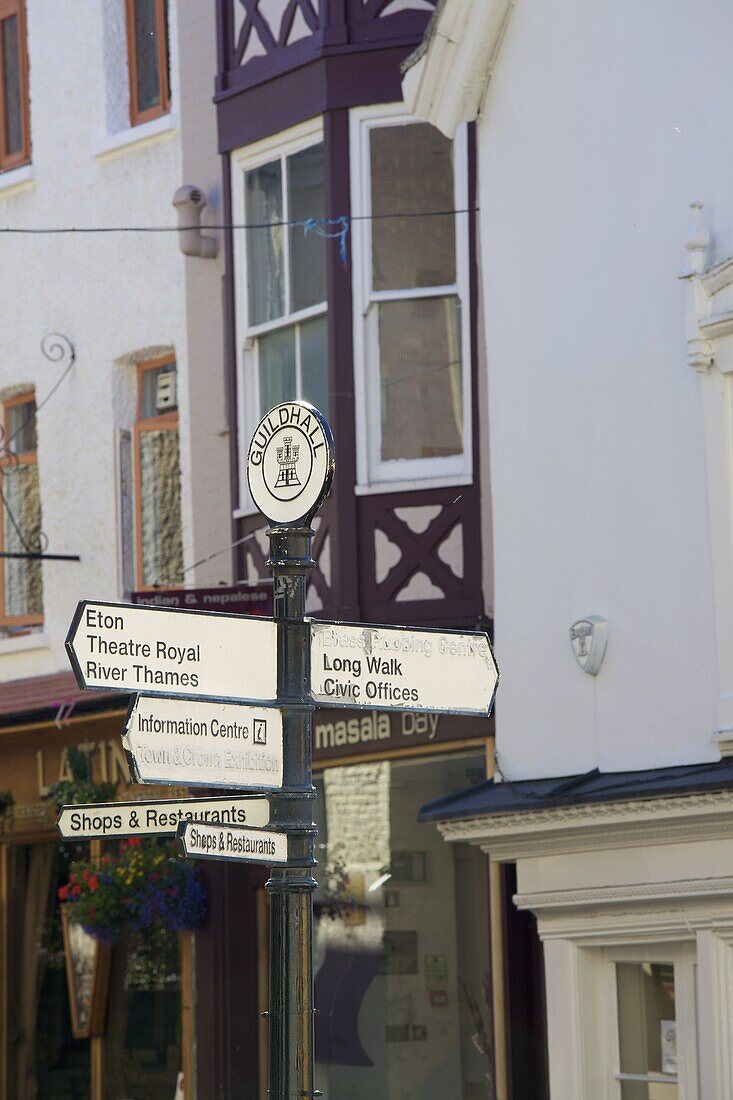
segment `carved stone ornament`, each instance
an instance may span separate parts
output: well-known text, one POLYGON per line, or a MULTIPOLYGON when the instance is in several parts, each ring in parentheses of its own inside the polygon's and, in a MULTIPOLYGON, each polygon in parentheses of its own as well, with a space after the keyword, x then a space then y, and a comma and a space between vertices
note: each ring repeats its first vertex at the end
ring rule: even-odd
POLYGON ((600 669, 605 653, 607 641, 608 627, 607 621, 599 616, 592 615, 574 622, 570 628, 570 638, 574 654, 581 669, 591 675, 596 675, 600 669))

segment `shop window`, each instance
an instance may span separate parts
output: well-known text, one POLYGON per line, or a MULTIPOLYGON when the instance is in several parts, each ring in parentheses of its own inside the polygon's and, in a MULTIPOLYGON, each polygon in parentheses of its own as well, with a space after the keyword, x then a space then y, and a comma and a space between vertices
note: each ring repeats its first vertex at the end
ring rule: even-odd
POLYGON ((317 1086, 327 1100, 347 1096, 354 1100, 396 1096, 411 1100, 494 1096, 488 950, 489 926, 486 856, 471 845, 446 843, 435 828, 416 822, 422 804, 485 777, 485 757, 479 753, 401 762, 385 761, 327 769, 317 781, 319 887, 315 896, 314 969, 315 973, 317 1086))
POLYGON ((127 26, 127 41, 130 87, 130 122, 134 126, 166 113, 170 105, 169 83, 168 0, 126 0, 127 26))
POLYGON ((250 227, 236 236, 239 328, 243 338, 241 387, 243 399, 242 438, 248 437, 261 415, 280 402, 299 398, 308 400, 328 415, 328 373, 326 258, 322 220, 325 214, 324 148, 320 131, 310 126, 275 147, 270 143, 245 150, 234 158, 235 221, 250 227))
POLYGON ((697 1100, 696 1050, 694 1013, 695 995, 694 952, 680 948, 661 949, 657 952, 623 951, 606 951, 614 1010, 612 1015, 611 1096, 619 1100, 697 1100))
POLYGON ((30 160, 28 73, 24 0, 0 0, 0 172, 12 169, 30 160))
POLYGON ((470 424, 466 142, 463 129, 453 142, 432 126, 387 112, 375 116, 367 111, 352 113, 352 189, 355 293, 354 304, 356 378, 363 398, 358 480, 364 485, 410 480, 467 478, 470 474, 470 424))
POLYGON ((136 499, 136 580, 139 588, 179 585, 183 579, 183 554, 181 512, 181 488, 176 364, 173 358, 168 357, 138 365, 138 416, 134 431, 136 499))
POLYGON ((105 1036, 105 1067, 103 1100, 118 1100, 122 1097, 144 1097, 148 1100, 172 1100, 176 1092, 176 1084, 182 1064, 181 1002, 181 954, 178 934, 163 928, 157 928, 152 931, 123 937, 115 946, 112 958, 107 1025, 105 1036))
MULTIPOLYGON (((0 487, 2 494, 0 513, 0 543, 5 553, 32 554, 41 551, 41 505, 37 456, 36 407, 34 394, 25 394, 5 402, 3 406, 3 453, 0 462, 0 487)), ((7 557, 2 559, 0 624, 6 633, 17 633, 43 622, 43 597, 42 564, 40 560, 27 557, 7 557)))

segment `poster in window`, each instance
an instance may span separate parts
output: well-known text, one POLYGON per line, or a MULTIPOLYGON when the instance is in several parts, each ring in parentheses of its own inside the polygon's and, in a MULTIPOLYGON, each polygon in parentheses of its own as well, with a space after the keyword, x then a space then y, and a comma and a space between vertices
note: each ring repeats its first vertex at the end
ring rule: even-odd
POLYGON ((111 945, 102 944, 89 935, 80 925, 72 920, 66 907, 62 906, 61 917, 73 1038, 86 1038, 101 1033, 103 1027, 109 978, 111 945))

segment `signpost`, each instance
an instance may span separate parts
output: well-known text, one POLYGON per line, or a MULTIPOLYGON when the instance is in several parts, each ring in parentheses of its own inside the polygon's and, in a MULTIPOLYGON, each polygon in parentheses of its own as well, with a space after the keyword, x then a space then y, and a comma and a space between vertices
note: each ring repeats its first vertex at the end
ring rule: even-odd
POLYGON ((266 887, 270 895, 269 1096, 276 1100, 315 1097, 312 950, 314 839, 312 766, 314 705, 416 712, 416 721, 440 714, 489 715, 499 676, 487 634, 310 621, 305 614, 306 585, 313 566, 311 521, 329 491, 334 471, 333 437, 323 415, 305 402, 285 402, 269 411, 256 427, 248 453, 247 476, 253 501, 270 522, 268 565, 273 571, 274 620, 162 607, 81 602, 66 642, 79 685, 140 693, 130 706, 123 742, 137 781, 271 791, 269 798, 241 797, 63 807, 58 825, 64 839, 138 835, 175 835, 182 856, 264 863, 272 868, 266 887))
POLYGON ((238 826, 266 826, 270 819, 270 807, 267 798, 224 797, 82 804, 61 807, 56 824, 63 839, 69 841, 124 838, 132 836, 175 836, 179 823, 191 820, 202 822, 228 823, 238 826))
POLYGON ((311 693, 314 701, 324 706, 393 709, 486 716, 490 713, 498 680, 498 673, 487 634, 322 622, 313 622, 311 629, 311 693))
POLYGON ((185 857, 256 862, 271 865, 288 863, 288 837, 285 833, 223 825, 209 824, 187 820, 180 823, 176 833, 179 852, 185 857))
POLYGON ((84 688, 108 689, 157 695, 260 701, 272 701, 276 693, 276 628, 272 620, 147 606, 82 601, 78 606, 65 644, 79 685, 84 688))
POLYGON ((199 701, 175 698, 137 696, 129 709, 123 743, 134 780, 141 783, 162 783, 234 789, 272 790, 281 787, 283 774, 282 721, 280 711, 272 708, 249 707, 211 701, 199 701))

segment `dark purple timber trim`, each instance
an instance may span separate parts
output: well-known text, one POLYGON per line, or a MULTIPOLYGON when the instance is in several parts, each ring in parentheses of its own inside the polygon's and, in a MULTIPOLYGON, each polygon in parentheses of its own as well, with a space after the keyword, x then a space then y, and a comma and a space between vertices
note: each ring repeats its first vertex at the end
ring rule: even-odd
POLYGON ((216 97, 220 153, 230 151, 290 127, 327 111, 371 104, 402 101, 400 63, 410 53, 411 45, 378 50, 361 51, 323 57, 252 87, 221 94, 216 97))
MULTIPOLYGON (((478 160, 475 122, 468 125, 468 197, 467 208, 475 213, 467 215, 469 232, 469 289, 471 370, 470 374, 472 421, 472 457, 473 485, 471 489, 472 505, 475 509, 474 522, 464 523, 464 560, 465 576, 476 576, 480 605, 476 615, 485 615, 486 602, 482 587, 482 533, 484 518, 481 511, 480 477, 481 431, 482 418, 479 405, 480 395, 478 376, 479 366, 478 320, 479 316, 478 253, 477 170, 478 160)), ((488 439, 485 444, 488 448, 488 439)))
MULTIPOLYGON (((352 296, 352 242, 350 233, 346 238, 347 262, 342 262, 338 239, 327 239, 329 382, 331 409, 330 415, 337 449, 337 462, 330 508, 331 586, 329 615, 354 621, 360 619, 358 572, 359 544, 357 534, 357 512, 354 485, 356 481, 356 436, 354 394, 352 296)), ((346 109, 328 112, 325 116, 326 214, 330 218, 350 214, 349 116, 346 109)))
MULTIPOLYGON (((234 510, 239 507, 240 497, 238 441, 238 404, 237 397, 238 387, 237 370, 235 289, 234 268, 234 244, 232 229, 224 230, 225 264, 222 289, 222 304, 224 324, 224 360, 226 405, 229 451, 230 497, 232 543, 239 538, 237 521, 233 516, 234 510)), ((232 220, 232 193, 230 159, 228 153, 221 156, 223 210, 224 224, 229 225, 232 220)), ((243 576, 238 564, 237 547, 232 549, 232 568, 235 581, 243 576)))

